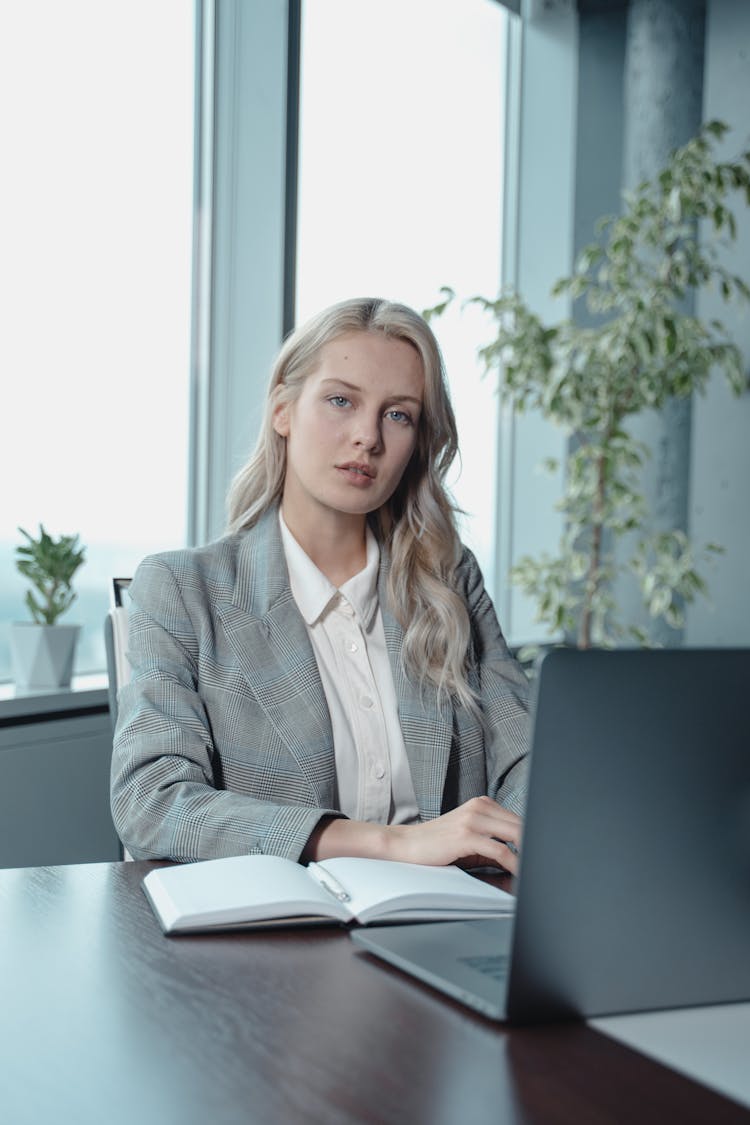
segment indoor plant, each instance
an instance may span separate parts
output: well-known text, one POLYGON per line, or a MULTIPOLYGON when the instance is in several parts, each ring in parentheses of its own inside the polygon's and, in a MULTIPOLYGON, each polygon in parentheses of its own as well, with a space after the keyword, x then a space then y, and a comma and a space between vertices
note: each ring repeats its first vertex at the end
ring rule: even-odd
POLYGON ((80 627, 76 625, 59 625, 59 618, 70 608, 76 597, 72 587, 72 578, 85 559, 85 549, 79 545, 79 535, 63 535, 55 540, 40 523, 38 537, 34 537, 22 528, 18 529, 28 542, 16 548, 16 568, 32 585, 26 592, 25 603, 32 617, 32 622, 14 622, 11 627, 11 646, 17 686, 32 688, 65 687, 70 686, 76 642, 80 627))
MULTIPOLYGON (((571 275, 558 282, 553 291, 586 302, 587 324, 568 319, 553 325, 543 324, 516 291, 502 292, 497 299, 469 298, 492 315, 494 335, 479 351, 487 371, 498 374, 500 391, 518 410, 537 409, 569 435, 564 491, 559 503, 566 522, 556 557, 520 558, 509 577, 536 601, 538 620, 549 627, 551 634, 583 647, 614 644, 623 639, 649 644, 645 629, 621 620, 612 583, 622 569, 636 574, 649 615, 679 629, 685 604, 707 588, 699 566, 717 545, 694 546, 682 528, 649 533, 647 508, 638 477, 649 452, 628 430, 628 419, 646 409, 661 409, 669 399, 702 391, 714 370, 722 371, 737 394, 747 383, 740 352, 718 320, 703 321, 690 313, 685 299, 704 287, 716 286, 724 299, 750 300, 750 288, 721 265, 717 247, 735 240, 736 222, 727 197, 737 190, 750 203, 750 151, 727 163, 715 160, 712 146, 728 132, 723 122, 710 122, 689 143, 674 152, 661 174, 624 196, 623 214, 600 221, 597 240, 580 253, 571 275)), ((426 314, 439 315, 456 296, 446 288, 443 300, 426 314)))

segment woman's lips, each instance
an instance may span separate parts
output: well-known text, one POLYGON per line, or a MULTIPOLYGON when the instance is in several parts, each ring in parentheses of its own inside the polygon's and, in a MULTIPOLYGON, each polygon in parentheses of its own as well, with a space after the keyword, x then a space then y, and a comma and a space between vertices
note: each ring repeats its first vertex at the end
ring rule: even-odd
POLYGON ((363 463, 351 462, 336 465, 337 470, 345 475, 349 481, 353 484, 361 487, 365 487, 374 481, 376 474, 376 470, 371 466, 363 463))

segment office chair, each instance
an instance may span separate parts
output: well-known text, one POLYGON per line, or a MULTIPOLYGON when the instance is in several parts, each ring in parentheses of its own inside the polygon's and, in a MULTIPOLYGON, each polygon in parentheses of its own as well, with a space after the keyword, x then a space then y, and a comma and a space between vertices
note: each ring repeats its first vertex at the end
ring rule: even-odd
POLYGON ((126 655, 128 627, 127 589, 130 583, 131 578, 113 578, 110 593, 110 607, 104 625, 105 645, 108 679, 109 706, 113 732, 116 724, 118 704, 118 691, 130 679, 130 667, 126 655))
MULTIPOLYGON (((109 707, 113 734, 116 726, 118 706, 118 692, 130 680, 131 669, 127 658, 128 614, 127 589, 130 583, 131 578, 113 578, 110 591, 110 608, 104 622, 104 632, 108 680, 109 707)), ((133 859, 123 847, 123 859, 128 860, 133 859)))

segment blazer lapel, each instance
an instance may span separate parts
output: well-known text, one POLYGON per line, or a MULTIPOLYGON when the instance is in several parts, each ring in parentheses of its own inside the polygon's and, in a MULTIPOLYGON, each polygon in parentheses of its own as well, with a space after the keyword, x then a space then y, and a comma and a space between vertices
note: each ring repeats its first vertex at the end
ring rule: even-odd
POLYGON ((275 508, 268 511, 243 539, 238 552, 237 575, 232 601, 221 605, 219 612, 240 670, 280 737, 288 747, 321 807, 332 807, 335 793, 335 763, 331 722, 316 661, 304 622, 291 593, 275 508))
POLYGON ((421 686, 413 683, 407 676, 402 664, 403 630, 388 609, 386 586, 390 563, 385 550, 381 546, 381 559, 379 579, 379 598, 386 640, 398 703, 399 717, 414 788, 421 816, 425 821, 441 815, 443 795, 452 744, 453 726, 453 708, 449 698, 438 699, 437 687, 427 681, 421 686))
MULTIPOLYGON (((331 722, 317 665, 305 624, 291 594, 276 508, 270 509, 244 537, 238 551, 237 574, 232 600, 218 608, 240 670, 280 737, 286 743, 321 807, 333 807, 336 792, 335 763, 331 722)), ((386 585, 390 561, 382 545, 379 578, 379 601, 398 704, 399 717, 418 806, 423 820, 440 816, 453 735, 453 709, 449 698, 439 700, 435 686, 428 682, 419 687, 406 676, 402 663, 403 630, 388 609, 386 585)))

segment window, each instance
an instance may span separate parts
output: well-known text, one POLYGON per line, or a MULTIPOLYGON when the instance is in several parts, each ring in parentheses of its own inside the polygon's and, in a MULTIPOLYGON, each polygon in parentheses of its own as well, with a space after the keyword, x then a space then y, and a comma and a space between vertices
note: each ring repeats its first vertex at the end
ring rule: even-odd
POLYGON ((0 445, 0 476, 4 489, 0 530, 0 680, 12 678, 6 622, 29 618, 23 604, 25 584, 13 565, 19 525, 33 532, 42 521, 51 535, 79 533, 88 558, 74 580, 79 599, 63 620, 84 625, 76 655, 78 673, 104 668, 103 631, 111 575, 130 574, 144 553, 185 542, 187 509, 193 151, 194 15, 187 0, 37 0, 0 6, 0 102, 3 172, 0 188, 0 306, 2 310, 3 439, 0 445))
MULTIPOLYGON (((437 302, 441 285, 449 285, 461 295, 497 293, 500 277, 501 247, 504 63, 508 13, 492 0, 352 0, 304 0, 302 14, 297 291, 298 323, 333 301, 352 296, 381 296, 403 301, 419 310, 437 302)), ((481 377, 475 354, 486 329, 480 316, 456 311, 433 323, 446 360, 461 444, 461 459, 450 482, 459 505, 467 511, 463 537, 478 555, 490 591, 494 583, 497 404, 494 387, 481 377)))

